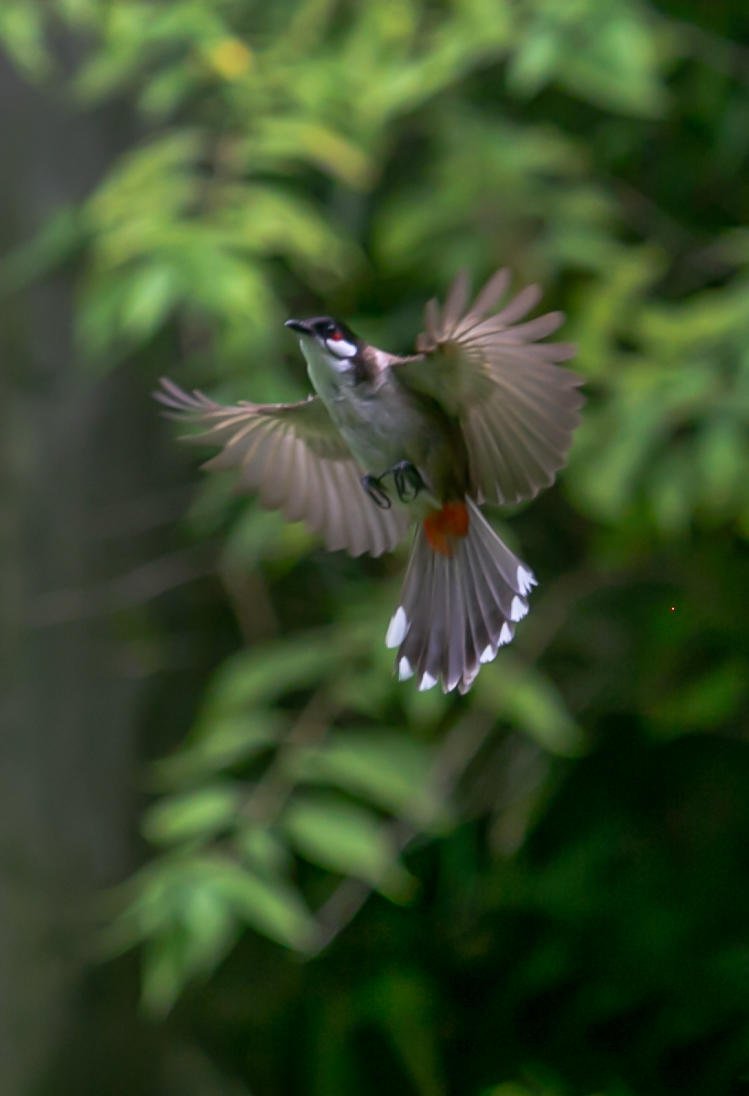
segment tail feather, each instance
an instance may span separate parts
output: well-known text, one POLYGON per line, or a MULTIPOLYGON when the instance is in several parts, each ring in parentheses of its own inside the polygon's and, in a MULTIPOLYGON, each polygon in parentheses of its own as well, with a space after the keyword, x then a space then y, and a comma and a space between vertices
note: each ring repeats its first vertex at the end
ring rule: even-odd
POLYGON ((458 580, 452 584, 448 581, 446 585, 449 591, 449 638, 447 663, 448 671, 447 675, 443 674, 443 681, 449 682, 449 688, 454 688, 462 679, 467 667, 475 665, 476 655, 473 639, 473 630, 463 587, 462 576, 458 575, 458 580))
POLYGON ((391 621, 386 642, 390 647, 397 647, 396 668, 401 680, 415 676, 421 690, 430 688, 440 681, 445 692, 458 688, 463 694, 470 688, 482 664, 492 660, 500 647, 513 640, 516 623, 527 614, 527 595, 536 582, 532 573, 504 544, 471 500, 466 500, 469 518, 467 534, 451 540, 451 555, 434 549, 422 525, 418 530, 402 588, 399 605, 391 621))
POLYGON ((476 610, 472 615, 466 611, 466 618, 472 641, 472 650, 471 671, 467 676, 466 689, 477 674, 481 663, 488 661, 497 653, 493 638, 496 630, 497 620, 494 589, 482 566, 467 566, 465 574, 461 575, 464 591, 464 602, 466 606, 473 604, 476 610))
MULTIPOLYGON (((444 671, 443 656, 447 646, 447 616, 445 600, 447 588, 440 573, 442 558, 427 545, 425 551, 426 561, 421 560, 421 554, 416 551, 420 540, 424 535, 420 528, 414 552, 415 571, 423 571, 423 584, 420 594, 417 586, 414 600, 419 606, 430 605, 432 615, 430 628, 410 628, 402 647, 402 655, 412 663, 419 678, 419 690, 432 688, 444 671)), ((407 616, 410 624, 412 618, 407 616)))
POLYGON ((449 585, 444 582, 442 574, 442 556, 437 556, 433 563, 430 576, 431 602, 433 609, 432 627, 425 633, 420 665, 427 677, 425 684, 422 676, 419 688, 424 684, 431 688, 431 678, 438 678, 446 673, 448 668, 446 664, 448 646, 449 608, 449 585))

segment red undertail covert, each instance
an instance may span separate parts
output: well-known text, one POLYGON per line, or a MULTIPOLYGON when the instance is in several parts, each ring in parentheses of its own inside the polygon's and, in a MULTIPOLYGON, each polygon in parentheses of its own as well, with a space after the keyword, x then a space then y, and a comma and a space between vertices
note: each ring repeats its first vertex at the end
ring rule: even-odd
POLYGON ((452 538, 464 538, 468 534, 469 522, 468 509, 463 501, 451 501, 444 504, 441 510, 432 512, 422 521, 428 543, 433 550, 445 556, 449 557, 453 555, 454 550, 452 538))

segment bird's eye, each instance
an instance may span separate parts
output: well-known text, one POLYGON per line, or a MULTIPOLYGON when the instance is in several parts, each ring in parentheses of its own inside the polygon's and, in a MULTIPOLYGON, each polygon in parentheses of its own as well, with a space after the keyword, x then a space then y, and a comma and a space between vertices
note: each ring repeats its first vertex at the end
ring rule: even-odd
POLYGON ((343 340, 343 336, 340 330, 336 328, 332 328, 328 337, 335 341, 339 341, 343 340))

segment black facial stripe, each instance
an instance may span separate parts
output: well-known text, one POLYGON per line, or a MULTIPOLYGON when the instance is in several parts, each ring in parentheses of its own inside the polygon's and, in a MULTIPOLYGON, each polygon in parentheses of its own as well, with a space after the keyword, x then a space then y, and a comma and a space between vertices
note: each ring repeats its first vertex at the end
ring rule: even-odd
POLYGON ((346 325, 336 320, 332 317, 316 317, 308 322, 319 338, 330 338, 337 335, 349 342, 356 344, 356 336, 350 331, 346 325))

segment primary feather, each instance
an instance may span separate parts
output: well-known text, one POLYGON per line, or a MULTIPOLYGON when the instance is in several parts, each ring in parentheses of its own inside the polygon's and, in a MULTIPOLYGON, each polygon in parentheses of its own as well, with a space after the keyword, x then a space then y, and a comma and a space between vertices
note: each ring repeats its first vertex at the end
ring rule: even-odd
POLYGON ((425 312, 425 331, 417 338, 417 356, 406 361, 398 368, 408 386, 431 396, 458 418, 468 451, 473 497, 478 501, 510 505, 533 497, 552 481, 565 462, 584 397, 577 390, 583 378, 555 364, 572 358, 575 348, 571 344, 539 342, 560 327, 564 314, 554 311, 523 323, 518 323, 541 298, 538 286, 526 287, 495 315, 486 316, 508 289, 509 275, 503 269, 493 276, 467 311, 467 280, 462 273, 456 277, 442 312, 436 302, 430 302, 425 312))
POLYGON ((229 406, 219 405, 200 392, 187 393, 165 377, 155 395, 174 417, 206 427, 200 434, 189 435, 189 440, 219 444, 222 451, 205 463, 207 469, 237 468, 241 487, 259 493, 261 500, 268 508, 281 510, 290 521, 303 521, 321 537, 329 550, 346 549, 353 557, 366 553, 377 556, 393 549, 404 538, 411 520, 405 508, 376 509, 361 487, 361 471, 333 424, 323 403, 316 397, 294 403, 261 405, 244 402, 229 406))

